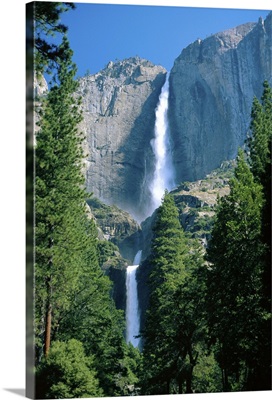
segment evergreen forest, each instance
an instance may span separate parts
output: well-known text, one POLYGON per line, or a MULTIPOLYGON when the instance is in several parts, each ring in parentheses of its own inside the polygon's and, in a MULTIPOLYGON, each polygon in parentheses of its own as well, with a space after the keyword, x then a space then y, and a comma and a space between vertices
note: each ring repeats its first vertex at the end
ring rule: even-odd
POLYGON ((40 399, 108 397, 117 396, 271 390, 271 147, 272 125, 272 88, 264 81, 262 99, 252 98, 250 134, 243 148, 238 150, 234 175, 230 181, 230 193, 218 199, 209 243, 205 250, 193 236, 185 234, 179 220, 179 212, 171 192, 165 191, 162 203, 156 213, 150 254, 144 262, 149 270, 149 302, 141 337, 143 345, 141 351, 125 341, 125 312, 116 308, 112 295, 112 283, 101 267, 104 254, 110 245, 99 239, 97 226, 86 210, 86 201, 90 195, 84 189, 82 137, 77 128, 81 120, 80 101, 74 97, 77 85, 73 52, 66 36, 67 28, 59 23, 60 14, 74 7, 73 3, 50 3, 36 2, 33 10, 35 40, 33 44, 35 74, 51 73, 52 81, 48 94, 39 101, 36 110, 38 116, 34 160, 34 286, 35 396, 40 399), (50 39, 54 33, 62 37, 61 45, 52 45, 50 39))

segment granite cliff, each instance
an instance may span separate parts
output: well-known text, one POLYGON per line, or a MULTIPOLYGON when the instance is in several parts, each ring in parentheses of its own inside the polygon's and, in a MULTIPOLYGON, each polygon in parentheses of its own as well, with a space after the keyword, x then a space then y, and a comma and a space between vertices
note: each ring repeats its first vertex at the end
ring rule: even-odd
POLYGON ((103 201, 108 204, 115 204, 119 207, 129 212, 138 220, 144 219, 148 214, 148 190, 149 174, 153 170, 154 158, 150 142, 154 134, 155 110, 162 85, 166 77, 166 71, 163 67, 154 65, 148 61, 137 57, 109 63, 106 68, 96 74, 84 77, 79 80, 79 89, 78 94, 82 96, 83 101, 82 105, 84 118, 81 128, 87 138, 84 144, 87 155, 86 162, 86 178, 87 190, 103 201))
POLYGON ((198 40, 184 49, 180 55, 175 61, 170 76, 169 118, 173 145, 173 157, 178 183, 185 180, 198 180, 220 165, 222 161, 235 158, 238 147, 243 145, 248 132, 252 102, 254 96, 260 97, 262 93, 262 84, 266 79, 272 84, 272 13, 270 13, 264 22, 261 18, 258 23, 249 23, 211 36, 204 40, 198 40))

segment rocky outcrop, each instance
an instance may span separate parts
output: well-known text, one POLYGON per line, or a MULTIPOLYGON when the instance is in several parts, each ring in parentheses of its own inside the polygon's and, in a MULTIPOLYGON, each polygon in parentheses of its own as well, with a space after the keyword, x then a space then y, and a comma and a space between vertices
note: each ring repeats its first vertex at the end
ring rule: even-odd
POLYGON ((169 116, 173 148, 173 159, 176 172, 177 182, 188 180, 192 181, 202 178, 213 169, 218 168, 222 161, 235 158, 238 147, 243 145, 246 138, 249 126, 252 103, 254 95, 260 98, 263 89, 262 85, 265 79, 272 83, 272 13, 270 13, 264 22, 261 18, 258 23, 250 23, 216 34, 204 40, 198 40, 186 48, 176 60, 170 74, 169 116))
POLYGON ((127 261, 127 265, 132 263, 135 255, 139 249, 139 243, 141 235, 141 228, 137 222, 130 216, 130 214, 120 209, 114 205, 110 207, 96 198, 92 197, 87 200, 87 204, 95 221, 101 235, 100 238, 111 242, 119 248, 121 254, 127 261))
POLYGON ((149 175, 154 168, 154 158, 150 142, 154 134, 155 110, 161 89, 165 81, 166 71, 163 67, 154 65, 148 61, 136 57, 122 61, 110 62, 105 69, 94 75, 87 76, 80 79, 78 94, 82 96, 83 121, 80 127, 86 137, 84 146, 87 156, 85 166, 87 190, 107 204, 115 204, 119 207, 129 212, 138 220, 142 220, 148 215, 148 187, 149 175))
POLYGON ((47 94, 48 90, 48 86, 44 76, 40 75, 38 77, 35 73, 34 75, 33 88, 34 95, 34 99, 36 100, 43 96, 47 94))
POLYGON ((40 117, 39 114, 39 110, 41 106, 41 102, 42 98, 46 96, 48 92, 48 86, 46 80, 43 75, 40 75, 34 74, 33 80, 32 85, 33 83, 32 90, 32 98, 33 102, 31 106, 31 112, 34 111, 33 117, 33 121, 31 117, 31 125, 33 122, 35 127, 31 126, 31 131, 33 128, 33 144, 35 147, 36 143, 36 136, 39 130, 39 125, 38 125, 40 117))
POLYGON ((179 210, 179 216, 180 222, 185 232, 189 233, 190 236, 198 239, 205 248, 209 239, 215 213, 215 208, 218 198, 228 195, 230 190, 229 185, 229 179, 233 177, 234 172, 235 160, 223 162, 219 169, 213 171, 203 179, 192 182, 184 182, 176 189, 172 191, 175 202, 179 210))
POLYGON ((111 295, 115 302, 117 308, 125 311, 126 307, 126 270, 128 265, 131 265, 135 255, 139 249, 142 233, 141 228, 135 220, 126 212, 120 209, 114 205, 110 206, 103 203, 95 197, 87 199, 86 209, 88 217, 94 221, 98 230, 98 235, 99 263, 103 271, 113 282, 111 295))

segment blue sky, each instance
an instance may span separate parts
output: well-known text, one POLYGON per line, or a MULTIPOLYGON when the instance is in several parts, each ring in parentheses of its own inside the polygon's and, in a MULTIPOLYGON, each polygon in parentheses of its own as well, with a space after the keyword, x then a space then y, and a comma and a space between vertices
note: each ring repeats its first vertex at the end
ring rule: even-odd
POLYGON ((63 14, 61 21, 69 27, 68 36, 70 45, 74 52, 74 60, 78 68, 78 76, 84 75, 87 71, 93 74, 104 68, 109 61, 120 60, 137 55, 147 59, 156 64, 160 64, 170 71, 176 57, 181 53, 182 49, 199 38, 204 39, 208 36, 247 22, 257 22, 261 15, 264 19, 269 11, 262 10, 199 8, 191 7, 132 5, 81 3, 76 3, 76 9, 63 14))

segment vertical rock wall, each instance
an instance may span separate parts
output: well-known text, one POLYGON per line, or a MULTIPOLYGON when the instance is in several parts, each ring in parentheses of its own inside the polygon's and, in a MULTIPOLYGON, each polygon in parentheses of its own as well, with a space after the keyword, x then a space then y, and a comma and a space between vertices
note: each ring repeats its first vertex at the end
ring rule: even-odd
POLYGON ((263 89, 262 85, 265 79, 272 83, 272 12, 264 22, 261 18, 258 23, 249 23, 212 36, 203 41, 198 40, 183 50, 180 56, 176 59, 170 75, 169 115, 173 146, 173 156, 177 178, 177 182, 200 179, 212 170, 220 165, 222 161, 235 158, 238 147, 243 145, 248 132, 253 96, 260 97, 263 89))
POLYGON ((154 65, 137 57, 114 63, 110 62, 106 68, 97 74, 80 79, 79 93, 83 100, 83 114, 84 118, 81 128, 87 138, 84 145, 88 155, 86 159, 86 174, 87 190, 108 204, 115 204, 129 212, 138 220, 143 220, 148 214, 148 202, 149 194, 148 183, 154 167, 154 158, 151 147, 150 141, 154 134, 155 110, 161 89, 165 81, 167 71, 162 67, 154 65))

